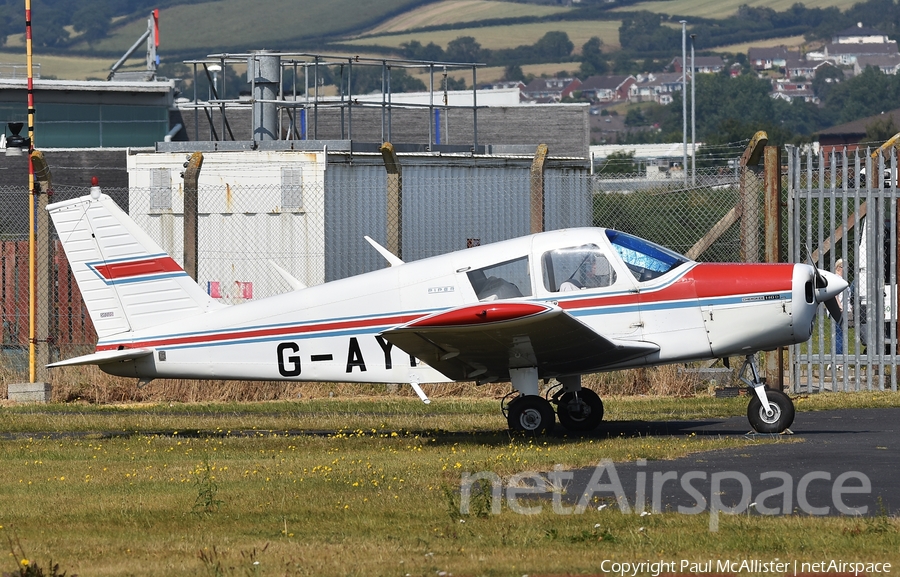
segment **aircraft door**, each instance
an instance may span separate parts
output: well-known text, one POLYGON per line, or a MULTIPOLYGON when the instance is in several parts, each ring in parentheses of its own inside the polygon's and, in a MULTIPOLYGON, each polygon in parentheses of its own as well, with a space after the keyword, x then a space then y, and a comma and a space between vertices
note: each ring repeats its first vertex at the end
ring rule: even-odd
POLYGON ((604 336, 633 340, 642 338, 642 327, 637 286, 632 277, 619 267, 619 262, 603 242, 588 242, 575 245, 537 248, 537 262, 540 269, 538 288, 541 296, 551 299, 568 312, 604 336))

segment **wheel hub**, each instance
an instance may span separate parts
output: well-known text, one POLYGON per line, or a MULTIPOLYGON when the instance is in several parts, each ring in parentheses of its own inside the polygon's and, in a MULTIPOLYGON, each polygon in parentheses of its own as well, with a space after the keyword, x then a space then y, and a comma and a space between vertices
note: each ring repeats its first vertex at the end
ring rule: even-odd
POLYGON ((566 408, 571 418, 582 420, 590 416, 591 412, 590 406, 582 400, 578 399, 574 399, 568 403, 567 402, 566 408))
POLYGON ((520 416, 520 423, 525 430, 535 430, 540 427, 542 418, 540 411, 533 408, 529 408, 522 412, 520 416))
POLYGON ((767 413, 765 407, 760 407, 760 412, 759 410, 760 417, 763 421, 769 424, 775 423, 780 419, 781 415, 781 410, 779 406, 774 403, 770 403, 771 411, 770 413, 767 413))

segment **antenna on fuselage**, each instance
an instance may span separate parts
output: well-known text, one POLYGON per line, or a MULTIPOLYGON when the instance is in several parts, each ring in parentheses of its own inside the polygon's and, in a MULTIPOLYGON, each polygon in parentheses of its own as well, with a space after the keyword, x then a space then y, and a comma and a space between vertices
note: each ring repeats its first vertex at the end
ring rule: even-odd
POLYGON ((295 291, 307 288, 305 284, 270 259, 268 259, 268 262, 291 287, 295 291))
POLYGON ((391 266, 395 266, 405 264, 403 260, 402 260, 370 237, 368 236, 364 236, 365 240, 371 244, 388 262, 391 266))

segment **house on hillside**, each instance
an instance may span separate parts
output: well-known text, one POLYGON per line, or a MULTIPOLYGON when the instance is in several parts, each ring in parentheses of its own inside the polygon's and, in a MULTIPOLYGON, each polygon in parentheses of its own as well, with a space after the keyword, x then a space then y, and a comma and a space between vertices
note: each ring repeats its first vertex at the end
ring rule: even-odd
POLYGON ((885 43, 889 42, 888 36, 874 28, 864 27, 862 23, 858 22, 856 26, 838 32, 832 39, 832 44, 855 44, 878 43, 885 43))
POLYGON ((832 67, 836 66, 832 62, 824 60, 816 61, 812 61, 792 56, 788 58, 785 67, 785 73, 787 78, 793 81, 801 78, 810 79, 814 78, 818 71, 826 67, 832 67))
POLYGON ((635 77, 631 75, 626 76, 618 75, 612 76, 591 76, 584 81, 580 88, 582 97, 601 103, 620 102, 628 99, 629 89, 636 81, 635 77))
POLYGON ((776 47, 752 47, 748 49, 748 60, 752 68, 758 71, 767 70, 775 68, 781 68, 785 66, 788 58, 792 56, 799 57, 799 53, 792 53, 784 46, 776 47))
MULTIPOLYGON (((700 56, 694 58, 694 71, 699 74, 706 73, 719 73, 724 69, 725 64, 721 57, 717 56, 700 56)), ((684 68, 681 61, 681 57, 675 57, 668 67, 676 73, 681 73, 684 68)), ((689 57, 686 64, 689 69, 691 62, 689 57)))
POLYGON ((823 51, 825 60, 829 60, 838 65, 853 66, 859 57, 864 56, 889 56, 898 54, 898 49, 896 40, 883 43, 871 43, 851 44, 847 43, 837 44, 832 43, 826 44, 823 51))
POLYGON ((564 98, 570 97, 574 91, 581 89, 582 83, 579 79, 574 77, 558 78, 536 78, 526 85, 521 91, 522 99, 526 101, 539 102, 559 102, 564 98))
POLYGON ((629 102, 656 102, 663 105, 671 104, 674 92, 682 90, 683 84, 683 75, 679 73, 650 73, 646 75, 638 75, 635 82, 629 88, 628 98, 629 102))
POLYGON ((816 104, 820 101, 815 95, 812 89, 812 84, 811 80, 799 81, 794 81, 779 79, 773 85, 773 91, 769 94, 772 98, 784 100, 788 102, 799 99, 816 104))
POLYGON ((900 53, 897 54, 881 55, 872 56, 866 55, 858 56, 853 66, 854 73, 858 75, 869 66, 877 67, 882 73, 889 75, 896 75, 900 69, 900 53))

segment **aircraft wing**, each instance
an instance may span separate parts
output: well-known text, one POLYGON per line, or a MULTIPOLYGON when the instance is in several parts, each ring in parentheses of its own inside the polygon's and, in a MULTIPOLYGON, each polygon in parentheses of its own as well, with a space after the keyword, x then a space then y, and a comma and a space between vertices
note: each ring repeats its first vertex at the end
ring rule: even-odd
POLYGON ((98 352, 61 361, 46 365, 51 368, 64 366, 87 365, 97 365, 119 361, 132 360, 152 354, 153 348, 138 348, 136 349, 131 349, 104 351, 98 352))
POLYGON ((540 377, 592 372, 627 360, 656 352, 660 347, 650 342, 614 340, 599 334, 557 306, 544 303, 513 301, 474 304, 436 313, 383 332, 382 337, 454 380, 508 380, 510 368, 538 367, 540 377))

